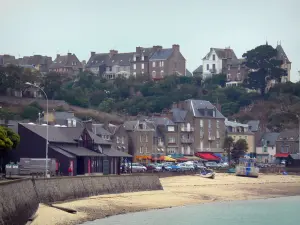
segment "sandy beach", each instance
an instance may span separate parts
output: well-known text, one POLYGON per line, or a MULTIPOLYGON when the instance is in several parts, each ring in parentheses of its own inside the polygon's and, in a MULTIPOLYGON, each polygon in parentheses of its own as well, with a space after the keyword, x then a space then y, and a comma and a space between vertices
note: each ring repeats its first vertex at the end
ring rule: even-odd
POLYGON ((218 174, 214 180, 198 177, 200 176, 184 176, 161 178, 161 182, 164 189, 163 191, 140 192, 108 195, 97 196, 69 202, 60 203, 54 205, 77 210, 77 214, 72 214, 53 208, 41 204, 37 213, 37 217, 31 225, 74 225, 84 222, 119 214, 148 210, 153 209, 157 209, 218 201, 228 201, 278 197, 300 195, 300 176, 292 175, 285 176, 281 175, 262 175, 258 178, 253 178, 239 177, 227 174, 218 174))

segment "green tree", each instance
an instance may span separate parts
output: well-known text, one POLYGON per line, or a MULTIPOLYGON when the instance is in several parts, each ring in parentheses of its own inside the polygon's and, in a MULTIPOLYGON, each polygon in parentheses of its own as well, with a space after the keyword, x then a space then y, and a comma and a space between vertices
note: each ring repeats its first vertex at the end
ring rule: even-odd
POLYGON ((224 150, 226 151, 228 159, 229 164, 230 166, 231 160, 231 151, 234 145, 234 141, 232 137, 231 136, 227 136, 224 140, 224 150))
POLYGON ((247 152, 248 148, 248 144, 247 144, 246 140, 242 139, 237 140, 234 144, 232 149, 231 150, 231 156, 234 161, 237 162, 239 158, 244 156, 247 152))
POLYGON ((100 103, 98 108, 100 111, 107 112, 111 112, 113 108, 114 100, 110 98, 107 98, 105 99, 100 103))
POLYGON ((28 105, 27 107, 26 105, 21 113, 21 117, 25 119, 29 119, 31 121, 36 121, 38 118, 38 114, 40 111, 39 109, 33 106, 28 105))
POLYGON ((62 86, 65 81, 65 79, 61 74, 53 72, 49 72, 51 73, 46 74, 42 83, 43 90, 44 90, 47 95, 48 99, 59 99, 61 96, 61 92, 62 86))
POLYGON ((282 76, 287 76, 286 70, 282 69, 281 66, 283 62, 277 59, 277 50, 270 45, 266 44, 267 45, 261 45, 255 48, 244 53, 243 56, 246 60, 244 64, 251 70, 244 82, 245 86, 251 89, 260 90, 261 95, 264 96, 267 84, 268 81, 274 79, 278 82, 280 82, 282 76))

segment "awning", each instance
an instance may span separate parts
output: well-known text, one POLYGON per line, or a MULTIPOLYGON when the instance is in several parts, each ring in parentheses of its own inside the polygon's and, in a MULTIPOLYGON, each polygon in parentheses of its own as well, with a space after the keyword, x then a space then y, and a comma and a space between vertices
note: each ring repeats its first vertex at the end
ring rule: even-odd
POLYGON ((279 158, 286 158, 291 154, 287 153, 278 153, 274 155, 274 157, 279 158))
POLYGON ((219 161, 220 159, 221 158, 217 157, 212 153, 203 153, 197 152, 195 155, 203 159, 210 161, 219 161))
POLYGON ((138 160, 150 160, 153 158, 151 156, 143 155, 142 155, 135 156, 135 159, 138 160))
POLYGON ((119 151, 115 149, 111 148, 104 148, 103 150, 103 154, 110 157, 131 157, 133 156, 125 152, 119 151))
POLYGON ((176 160, 170 157, 166 156, 164 156, 164 161, 175 162, 176 160))
POLYGON ((188 159, 189 160, 194 160, 195 161, 200 160, 200 158, 196 156, 185 156, 184 158, 188 159))
POLYGON ((182 158, 178 158, 177 161, 185 162, 190 160, 189 159, 184 157, 180 157, 182 158))

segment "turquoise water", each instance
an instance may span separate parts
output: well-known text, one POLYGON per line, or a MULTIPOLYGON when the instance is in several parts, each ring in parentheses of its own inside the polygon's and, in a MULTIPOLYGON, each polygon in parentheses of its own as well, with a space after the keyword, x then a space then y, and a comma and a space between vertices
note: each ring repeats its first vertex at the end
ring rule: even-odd
POLYGON ((91 222, 84 223, 84 225, 197 225, 201 224, 210 225, 296 225, 300 224, 299 220, 300 210, 300 196, 295 197, 291 197, 277 198, 262 200, 239 201, 215 203, 210 203, 198 205, 172 208, 158 210, 154 210, 146 212, 141 212, 115 216, 91 222))

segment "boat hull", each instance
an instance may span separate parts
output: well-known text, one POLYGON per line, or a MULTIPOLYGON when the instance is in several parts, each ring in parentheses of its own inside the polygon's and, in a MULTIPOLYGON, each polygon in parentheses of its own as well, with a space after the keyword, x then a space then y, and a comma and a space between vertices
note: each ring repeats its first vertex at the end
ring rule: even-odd
POLYGON ((250 167, 240 166, 236 166, 236 176, 241 176, 252 177, 256 177, 256 179, 259 175, 259 168, 257 167, 250 167))
POLYGON ((206 178, 214 179, 215 177, 215 173, 208 173, 206 174, 200 174, 201 177, 206 178))

